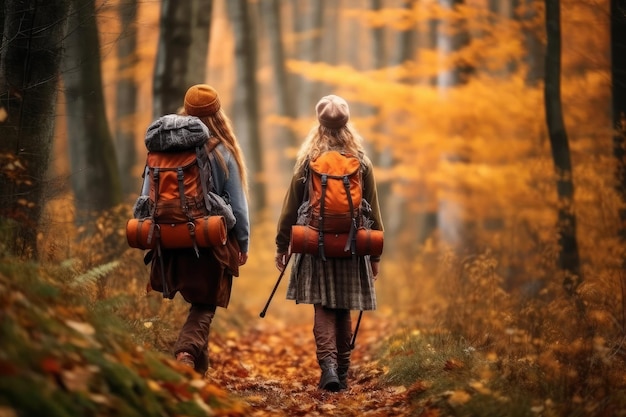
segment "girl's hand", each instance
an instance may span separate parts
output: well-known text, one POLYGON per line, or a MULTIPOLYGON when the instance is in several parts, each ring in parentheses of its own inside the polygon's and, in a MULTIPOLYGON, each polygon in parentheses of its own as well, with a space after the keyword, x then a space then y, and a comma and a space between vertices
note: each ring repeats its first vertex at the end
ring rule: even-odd
POLYGON ((277 253, 275 257, 275 263, 277 268, 281 273, 285 269, 287 260, 287 254, 285 253, 277 253))
POLYGON ((373 275, 374 280, 376 279, 379 272, 379 265, 380 261, 372 261, 371 264, 373 275))

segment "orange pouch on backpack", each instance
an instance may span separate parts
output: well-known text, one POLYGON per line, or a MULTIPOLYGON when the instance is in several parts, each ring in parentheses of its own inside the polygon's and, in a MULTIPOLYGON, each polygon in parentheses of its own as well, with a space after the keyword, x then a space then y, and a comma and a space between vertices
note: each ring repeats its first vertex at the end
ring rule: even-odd
MULTIPOLYGON (((291 252, 317 255, 319 252, 319 231, 311 226, 305 225, 293 225, 291 232, 291 252)), ((383 232, 378 230, 373 230, 361 228, 357 230, 356 239, 356 255, 362 256, 366 255, 379 256, 383 253, 383 232)), ((326 232, 324 235, 324 253, 326 257, 351 257, 351 250, 345 251, 346 244, 349 237, 349 233, 332 233, 326 232)))
POLYGON ((226 243, 227 237, 226 223, 223 216, 205 216, 194 220, 194 222, 166 224, 156 224, 150 219, 130 219, 126 225, 126 235, 129 246, 133 248, 144 249, 152 249, 156 247, 157 240, 161 242, 161 247, 173 249, 178 248, 187 248, 194 247, 194 242, 197 247, 209 247, 222 246, 226 243))

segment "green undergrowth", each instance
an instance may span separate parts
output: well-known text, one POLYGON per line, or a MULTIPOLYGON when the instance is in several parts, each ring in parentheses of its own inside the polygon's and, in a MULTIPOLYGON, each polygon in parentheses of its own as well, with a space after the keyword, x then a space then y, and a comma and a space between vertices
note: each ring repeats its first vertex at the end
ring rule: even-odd
POLYGON ((246 406, 229 397, 226 392, 183 367, 166 354, 137 342, 134 323, 119 315, 121 305, 128 308, 129 298, 116 296, 99 300, 94 294, 98 292, 92 288, 100 277, 111 272, 117 266, 112 264, 77 275, 72 272, 72 268, 63 264, 44 268, 37 264, 3 258, 0 267, 0 415, 7 416, 169 416, 246 415, 246 406))

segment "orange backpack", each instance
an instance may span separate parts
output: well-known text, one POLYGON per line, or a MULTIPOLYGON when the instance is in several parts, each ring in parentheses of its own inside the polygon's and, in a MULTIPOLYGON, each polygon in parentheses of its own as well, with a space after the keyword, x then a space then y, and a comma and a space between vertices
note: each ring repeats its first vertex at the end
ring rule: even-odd
POLYGON ((204 184, 209 178, 203 178, 204 174, 199 165, 199 160, 203 160, 202 164, 208 164, 205 151, 202 146, 194 149, 177 152, 149 152, 146 161, 147 170, 146 174, 150 177, 149 199, 154 203, 154 218, 161 223, 177 223, 189 221, 207 214, 204 198, 204 184))
POLYGON ((325 259, 324 246, 324 233, 348 233, 349 237, 346 246, 346 251, 352 248, 351 253, 355 254, 355 241, 357 229, 361 226, 360 221, 360 210, 362 199, 362 176, 360 159, 352 155, 335 151, 327 151, 309 163, 309 184, 308 189, 311 214, 309 225, 319 231, 320 256, 325 259))
POLYGON ((209 155, 218 142, 209 139, 209 132, 199 119, 189 116, 167 115, 154 122, 149 128, 146 137, 148 152, 144 174, 144 184, 149 185, 135 205, 134 218, 127 222, 126 233, 129 246, 142 249, 157 249, 157 253, 163 248, 194 248, 198 254, 198 247, 211 247, 225 244, 227 236, 227 222, 224 216, 216 216, 208 211, 215 206, 211 186, 212 182, 209 155))

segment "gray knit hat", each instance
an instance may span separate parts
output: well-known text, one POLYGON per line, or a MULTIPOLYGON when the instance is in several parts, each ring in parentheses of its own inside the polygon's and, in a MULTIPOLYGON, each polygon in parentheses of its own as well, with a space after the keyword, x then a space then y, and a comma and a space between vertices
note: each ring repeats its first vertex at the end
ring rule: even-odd
POLYGON ((349 110, 347 102, 341 97, 334 95, 329 95, 321 98, 316 106, 316 111, 319 123, 325 127, 333 129, 338 129, 346 125, 349 119, 349 110))

